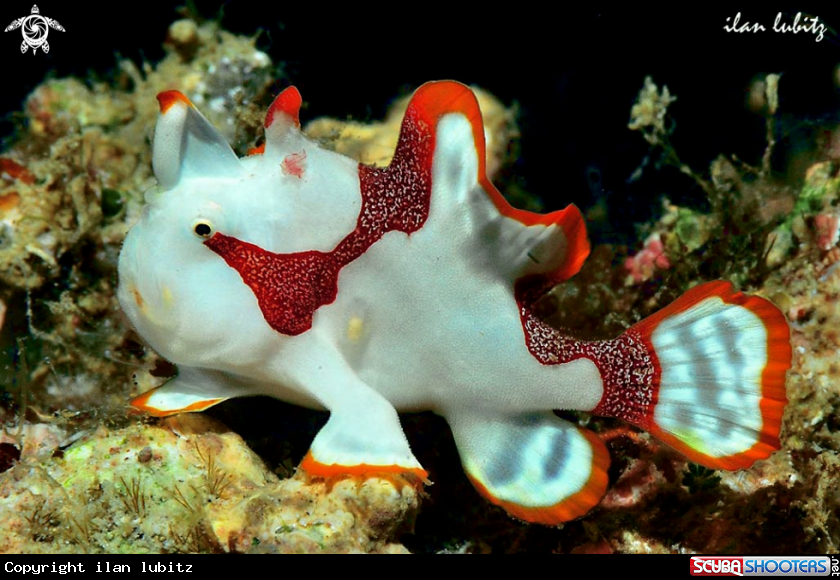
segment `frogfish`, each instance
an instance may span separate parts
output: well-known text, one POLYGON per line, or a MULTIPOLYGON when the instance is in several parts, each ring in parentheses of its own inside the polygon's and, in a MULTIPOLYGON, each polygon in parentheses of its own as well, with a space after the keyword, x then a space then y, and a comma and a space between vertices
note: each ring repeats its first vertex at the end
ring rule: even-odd
POLYGON ((302 132, 299 119, 301 94, 292 86, 277 96, 265 115, 265 146, 240 159, 223 137, 180 91, 162 92, 153 145, 153 169, 159 185, 146 193, 141 218, 128 232, 119 259, 119 300, 132 325, 155 351, 178 366, 178 376, 133 400, 132 406, 156 416, 203 410, 235 396, 268 395, 297 405, 329 411, 329 419, 315 437, 299 467, 313 477, 399 475, 426 480, 428 473, 416 458, 401 427, 398 411, 432 410, 450 425, 465 472, 480 494, 518 519, 552 526, 584 515, 599 503, 608 487, 609 452, 598 434, 559 417, 554 410, 577 410, 627 420, 707 468, 743 469, 777 451, 791 352, 787 320, 770 301, 736 291, 728 281, 712 281, 692 288, 674 302, 611 340, 580 341, 545 323, 535 314, 535 303, 552 287, 578 273, 590 250, 583 215, 574 205, 544 215, 512 208, 487 177, 483 121, 474 93, 462 84, 446 81, 423 84, 410 99, 392 161, 383 167, 362 164, 321 147, 302 132))

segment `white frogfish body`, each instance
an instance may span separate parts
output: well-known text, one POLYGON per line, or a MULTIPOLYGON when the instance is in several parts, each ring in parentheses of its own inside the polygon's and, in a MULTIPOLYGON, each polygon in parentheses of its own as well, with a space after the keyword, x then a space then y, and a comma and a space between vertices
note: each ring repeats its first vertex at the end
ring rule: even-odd
POLYGON ((263 394, 331 412, 300 467, 315 476, 407 473, 426 478, 401 428, 397 411, 431 409, 449 421, 466 471, 480 493, 519 519, 553 525, 584 515, 606 492, 609 455, 598 435, 554 415, 554 409, 573 409, 622 418, 652 433, 696 462, 715 468, 741 469, 779 449, 779 431, 785 403, 785 373, 790 365, 789 331, 784 317, 769 301, 737 292, 725 281, 695 287, 669 306, 610 341, 578 341, 543 323, 533 312, 533 303, 553 285, 577 273, 589 251, 584 222, 576 206, 543 215, 512 209, 486 176, 482 119, 472 90, 452 81, 421 86, 408 105, 394 159, 387 168, 368 167, 321 148, 301 132, 298 118, 301 96, 293 87, 280 94, 267 112, 265 149, 241 159, 182 93, 162 92, 152 160, 160 188, 147 195, 147 208, 126 239, 119 261, 119 299, 132 324, 156 351, 179 366, 179 376, 134 400, 133 406, 155 415, 199 411, 234 396, 263 394))

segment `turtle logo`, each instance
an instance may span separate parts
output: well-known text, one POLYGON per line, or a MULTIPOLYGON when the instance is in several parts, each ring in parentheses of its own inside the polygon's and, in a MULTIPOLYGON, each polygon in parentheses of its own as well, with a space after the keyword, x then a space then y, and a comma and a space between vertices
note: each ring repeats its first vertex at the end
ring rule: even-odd
POLYGON ((47 39, 49 27, 64 32, 65 30, 57 21, 40 15, 38 5, 33 5, 30 15, 15 20, 10 25, 6 27, 5 32, 19 28, 22 28, 23 41, 21 45, 21 52, 25 54, 30 46, 33 50, 34 55, 40 46, 44 53, 48 53, 50 48, 47 39))

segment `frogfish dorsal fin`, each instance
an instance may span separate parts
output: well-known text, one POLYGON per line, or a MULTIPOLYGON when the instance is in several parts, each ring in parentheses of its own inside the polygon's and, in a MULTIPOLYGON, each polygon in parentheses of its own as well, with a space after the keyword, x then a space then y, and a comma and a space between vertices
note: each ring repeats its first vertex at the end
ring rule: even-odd
POLYGON ((157 97, 160 105, 160 111, 155 130, 153 152, 153 169, 160 185, 164 190, 173 189, 184 176, 228 178, 241 174, 242 168, 238 158, 222 135, 193 105, 185 95, 178 91, 171 90, 160 93, 157 97))

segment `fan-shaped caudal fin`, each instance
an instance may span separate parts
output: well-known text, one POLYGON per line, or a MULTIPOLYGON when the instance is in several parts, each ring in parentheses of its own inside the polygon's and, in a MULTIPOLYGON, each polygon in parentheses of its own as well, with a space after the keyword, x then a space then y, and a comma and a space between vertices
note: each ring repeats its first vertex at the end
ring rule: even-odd
POLYGON ((554 525, 582 516, 598 504, 606 491, 609 454, 602 441, 594 433, 578 427, 549 413, 514 416, 488 416, 483 413, 446 413, 454 435, 465 471, 480 494, 515 517, 530 522, 554 525))
POLYGON ((226 140, 218 131, 193 105, 186 96, 178 91, 171 90, 160 93, 157 97, 160 105, 160 111, 155 130, 153 152, 153 170, 163 190, 173 189, 184 175, 202 177, 235 177, 243 171, 238 159, 226 140))
MULTIPOLYGON (((503 263, 518 262, 512 265, 517 277, 529 274, 544 274, 554 281, 562 281, 577 273, 588 255, 589 247, 584 220, 575 205, 545 215, 513 208, 490 181, 486 174, 486 154, 483 122, 476 97, 467 86, 451 81, 425 83, 414 94, 408 106, 394 160, 400 160, 412 156, 421 148, 415 139, 404 137, 418 134, 431 139, 431 152, 438 147, 446 148, 450 159, 461 145, 474 153, 477 160, 477 174, 469 177, 469 183, 478 183, 501 215, 510 223, 493 224, 494 236, 502 240, 499 246, 511 247, 500 259, 503 263), (466 118, 471 129, 471 139, 465 139, 462 133, 464 125, 458 123, 438 124, 441 120, 451 114, 459 114, 466 118)), ((433 171, 436 180, 454 179, 459 183, 467 183, 466 177, 448 175, 443 172, 433 171)), ((469 191, 469 188, 453 188, 451 192, 469 191)))
POLYGON ((746 468, 780 448, 779 436, 786 399, 785 378, 791 363, 791 351, 788 325, 782 313, 768 300, 734 291, 730 282, 716 281, 693 288, 667 307, 632 327, 619 340, 632 340, 646 345, 650 353, 651 373, 627 373, 626 376, 650 375, 649 386, 641 389, 605 383, 605 393, 594 413, 616 416, 630 420, 686 455, 691 460, 708 467, 732 470, 746 468))

